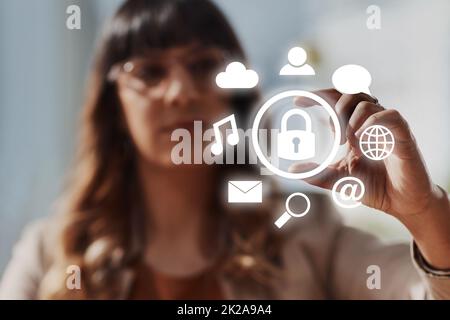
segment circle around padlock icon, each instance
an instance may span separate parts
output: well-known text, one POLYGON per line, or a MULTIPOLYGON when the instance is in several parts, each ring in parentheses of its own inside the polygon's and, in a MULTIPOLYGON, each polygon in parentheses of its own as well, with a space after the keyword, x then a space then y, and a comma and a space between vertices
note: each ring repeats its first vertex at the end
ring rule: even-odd
POLYGON ((317 175, 328 167, 333 161, 339 150, 341 137, 341 129, 338 117, 335 111, 328 102, 316 94, 314 93, 302 90, 288 90, 274 95, 265 102, 257 111, 253 121, 251 136, 251 142, 257 157, 268 170, 274 174, 284 178, 297 180, 304 179, 317 175), (278 102, 287 98, 293 98, 295 97, 306 97, 317 102, 318 105, 323 107, 330 116, 334 130, 334 139, 330 151, 324 160, 319 163, 320 164, 309 171, 294 173, 283 170, 272 163, 264 153, 259 143, 259 127, 264 114, 278 102))
POLYGON ((305 111, 301 109, 291 109, 284 114, 281 120, 281 128, 277 138, 277 151, 278 157, 289 160, 303 160, 313 158, 315 155, 315 135, 312 131, 312 121, 310 115, 305 111), (305 130, 287 130, 287 122, 291 117, 296 115, 301 116, 305 122, 305 130))

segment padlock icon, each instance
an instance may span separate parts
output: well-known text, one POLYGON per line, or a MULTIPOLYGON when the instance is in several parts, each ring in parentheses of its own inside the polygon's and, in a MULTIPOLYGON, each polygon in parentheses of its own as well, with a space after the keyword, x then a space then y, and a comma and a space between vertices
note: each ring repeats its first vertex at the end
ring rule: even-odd
POLYGON ((315 135, 312 131, 312 121, 308 113, 301 109, 291 109, 283 115, 281 122, 281 128, 280 133, 278 133, 277 139, 278 145, 277 144, 278 157, 289 160, 303 160, 313 158, 315 155, 315 135), (305 130, 287 130, 287 121, 294 115, 301 116, 305 122, 305 130))

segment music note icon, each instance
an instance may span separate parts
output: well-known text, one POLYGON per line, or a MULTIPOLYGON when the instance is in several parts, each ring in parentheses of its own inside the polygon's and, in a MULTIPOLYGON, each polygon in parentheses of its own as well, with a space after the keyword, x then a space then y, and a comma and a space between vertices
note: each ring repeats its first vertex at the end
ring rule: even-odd
POLYGON ((211 146, 211 151, 214 155, 218 155, 222 153, 224 149, 222 139, 222 135, 219 127, 229 122, 231 123, 232 132, 227 138, 227 142, 231 145, 237 145, 239 142, 239 137, 237 129, 237 126, 234 114, 233 114, 213 124, 214 133, 216 142, 211 146))

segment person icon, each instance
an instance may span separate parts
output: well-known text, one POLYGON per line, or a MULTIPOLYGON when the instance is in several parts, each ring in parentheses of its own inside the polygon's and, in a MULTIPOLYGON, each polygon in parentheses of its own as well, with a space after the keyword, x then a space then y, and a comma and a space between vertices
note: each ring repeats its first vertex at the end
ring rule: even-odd
POLYGON ((294 47, 289 51, 288 56, 288 60, 289 64, 286 64, 280 71, 279 75, 315 75, 315 71, 309 64, 305 64, 307 57, 307 53, 303 48, 299 47, 294 47))

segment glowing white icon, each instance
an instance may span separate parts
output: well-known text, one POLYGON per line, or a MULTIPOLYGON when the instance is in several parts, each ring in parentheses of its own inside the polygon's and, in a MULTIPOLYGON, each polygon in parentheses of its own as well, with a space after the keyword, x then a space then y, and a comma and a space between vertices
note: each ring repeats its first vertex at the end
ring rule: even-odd
POLYGON ((307 59, 307 53, 303 48, 299 47, 294 47, 289 51, 288 56, 288 60, 289 64, 286 64, 280 71, 279 75, 315 75, 315 71, 309 64, 305 64, 307 59))
POLYGON ((228 203, 262 203, 262 181, 228 181, 228 203))
POLYGON ((211 147, 211 151, 214 155, 218 155, 222 153, 224 149, 222 139, 222 135, 219 127, 229 122, 230 122, 232 129, 232 133, 226 138, 228 143, 231 145, 237 145, 239 142, 239 138, 236 121, 233 113, 232 115, 229 116, 213 124, 215 143, 211 147))
POLYGON ((258 111, 255 116, 251 132, 251 142, 257 157, 266 168, 275 175, 289 179, 305 179, 320 173, 328 167, 334 160, 340 146, 341 130, 339 120, 336 113, 329 103, 319 96, 310 92, 299 90, 291 90, 279 93, 267 100, 258 111), (262 149, 259 142, 259 128, 265 113, 271 109, 275 109, 279 102, 288 99, 290 103, 294 97, 305 97, 317 102, 317 105, 323 107, 330 117, 331 118, 334 130, 334 138, 333 143, 327 156, 320 164, 320 165, 308 171, 296 173, 288 172, 279 168, 268 159, 262 149))
POLYGON ((345 208, 353 208, 357 207, 362 204, 360 201, 363 197, 365 193, 365 187, 362 181, 355 177, 345 177, 338 180, 334 185, 332 189, 332 195, 333 199, 338 206, 345 208))
POLYGON ((332 81, 334 86, 337 90, 343 94, 356 94, 362 92, 371 95, 369 88, 372 82, 372 78, 368 70, 361 66, 357 65, 350 64, 342 66, 335 71, 332 76, 332 81))
POLYGON ((281 122, 281 130, 277 137, 278 157, 289 160, 301 160, 313 158, 315 155, 315 135, 312 131, 312 121, 308 113, 301 109, 291 109, 283 115, 281 122), (287 130, 287 121, 294 115, 301 116, 305 122, 305 130, 287 130))
POLYGON ((360 137, 359 144, 361 150, 366 157, 372 160, 379 161, 384 159, 388 157, 393 151, 395 144, 395 140, 393 135, 391 131, 387 128, 383 126, 379 125, 373 125, 364 130, 364 131, 360 137))
POLYGON ((225 71, 220 73, 216 76, 216 83, 218 87, 226 89, 236 88, 239 89, 245 89, 254 88, 258 84, 259 78, 258 74, 254 71, 246 68, 242 63, 238 62, 231 62, 227 67, 225 71))
POLYGON ((279 228, 281 228, 293 217, 299 218, 304 216, 309 212, 311 205, 309 198, 304 194, 299 192, 298 193, 294 193, 289 196, 286 201, 285 208, 286 206, 286 211, 276 220, 274 224, 279 228), (303 197, 306 202, 306 209, 301 213, 296 213, 291 210, 289 205, 290 201, 295 197, 303 197))

